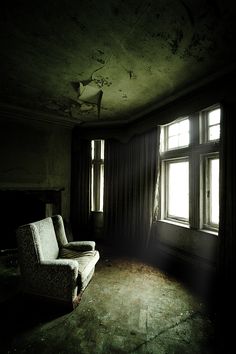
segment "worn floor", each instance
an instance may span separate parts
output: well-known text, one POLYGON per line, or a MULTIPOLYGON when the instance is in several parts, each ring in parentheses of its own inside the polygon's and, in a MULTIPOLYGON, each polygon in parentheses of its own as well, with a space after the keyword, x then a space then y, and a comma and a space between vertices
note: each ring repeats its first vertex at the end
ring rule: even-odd
POLYGON ((64 312, 42 304, 36 301, 32 303, 26 301, 20 294, 18 289, 19 277, 19 271, 13 257, 1 256, 0 278, 1 292, 0 296, 1 322, 2 327, 0 353, 69 354, 104 354, 117 353, 170 354, 174 353, 189 354, 214 354, 214 326, 207 313, 204 303, 194 295, 182 284, 151 265, 131 258, 114 256, 101 251, 101 259, 97 265, 94 277, 86 290, 78 307, 73 312, 64 312))

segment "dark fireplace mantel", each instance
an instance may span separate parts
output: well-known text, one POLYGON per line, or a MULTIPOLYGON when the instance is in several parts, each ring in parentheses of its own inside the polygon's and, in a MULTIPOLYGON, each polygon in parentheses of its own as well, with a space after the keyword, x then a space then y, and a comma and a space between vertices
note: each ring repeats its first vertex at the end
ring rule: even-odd
POLYGON ((0 250, 15 248, 17 247, 15 230, 21 225, 38 220, 45 217, 57 214, 61 214, 61 193, 65 188, 32 188, 22 187, 20 188, 0 188, 0 223, 1 227, 0 246, 0 250))

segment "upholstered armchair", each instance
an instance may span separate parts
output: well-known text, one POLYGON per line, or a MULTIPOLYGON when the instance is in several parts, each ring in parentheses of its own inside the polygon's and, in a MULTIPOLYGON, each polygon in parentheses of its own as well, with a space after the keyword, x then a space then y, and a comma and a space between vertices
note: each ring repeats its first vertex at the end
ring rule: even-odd
POLYGON ((99 253, 95 248, 95 241, 80 241, 68 242, 65 231, 63 220, 60 214, 52 217, 48 217, 42 220, 21 226, 17 230, 18 253, 22 284, 22 290, 27 293, 45 298, 59 301, 70 305, 74 308, 78 303, 79 298, 93 276, 96 264, 99 259, 99 253))

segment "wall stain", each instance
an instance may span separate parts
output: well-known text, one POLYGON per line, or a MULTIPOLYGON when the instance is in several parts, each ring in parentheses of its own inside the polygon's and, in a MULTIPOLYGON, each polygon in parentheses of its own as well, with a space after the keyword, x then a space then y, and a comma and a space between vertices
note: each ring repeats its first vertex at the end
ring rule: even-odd
POLYGON ((184 8, 187 14, 189 20, 192 26, 196 25, 195 24, 195 21, 194 16, 191 10, 187 4, 182 0, 180 0, 180 2, 184 8))
POLYGON ((97 76, 97 77, 93 79, 93 83, 94 81, 98 87, 101 88, 105 86, 109 87, 110 85, 111 87, 112 83, 109 79, 108 77, 104 77, 100 75, 97 76))
POLYGON ((105 60, 104 60, 100 58, 95 59, 98 60, 96 61, 102 64, 105 64, 105 60))
POLYGON ((135 73, 134 74, 133 70, 126 70, 129 75, 129 78, 132 79, 136 79, 137 77, 135 73))
POLYGON ((171 39, 169 42, 170 49, 172 53, 172 54, 176 54, 176 53, 179 48, 181 42, 183 38, 183 34, 182 30, 177 29, 175 33, 175 38, 171 39))
POLYGON ((81 22, 80 21, 76 16, 71 16, 71 20, 79 27, 82 32, 85 32, 86 30, 86 26, 81 22))
POLYGON ((96 49, 96 50, 100 55, 104 55, 105 53, 101 50, 100 49, 96 49))

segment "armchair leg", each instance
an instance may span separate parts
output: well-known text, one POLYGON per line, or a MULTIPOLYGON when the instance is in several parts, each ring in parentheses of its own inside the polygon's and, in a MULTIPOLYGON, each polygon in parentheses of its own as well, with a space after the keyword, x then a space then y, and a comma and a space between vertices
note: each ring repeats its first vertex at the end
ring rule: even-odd
POLYGON ((81 289, 81 292, 77 295, 73 301, 72 306, 74 310, 77 306, 78 306, 80 302, 82 297, 83 292, 81 289))

